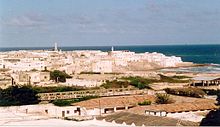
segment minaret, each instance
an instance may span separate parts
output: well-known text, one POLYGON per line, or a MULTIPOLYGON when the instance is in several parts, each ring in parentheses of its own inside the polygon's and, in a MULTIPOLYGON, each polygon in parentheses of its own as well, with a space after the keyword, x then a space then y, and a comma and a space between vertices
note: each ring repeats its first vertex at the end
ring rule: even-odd
POLYGON ((54 47, 55 45, 54 50, 54 51, 58 51, 57 44, 58 43, 54 43, 54 47))
POLYGON ((112 53, 114 51, 114 47, 112 45, 111 49, 112 53))

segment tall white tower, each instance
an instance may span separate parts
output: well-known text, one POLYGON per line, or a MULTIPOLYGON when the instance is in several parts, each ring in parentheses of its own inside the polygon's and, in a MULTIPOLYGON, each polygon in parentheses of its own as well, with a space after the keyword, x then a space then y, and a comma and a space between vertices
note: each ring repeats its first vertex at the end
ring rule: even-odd
POLYGON ((114 51, 114 47, 112 45, 111 50, 112 51, 114 51))
POLYGON ((58 51, 57 44, 58 43, 54 43, 54 51, 58 51))

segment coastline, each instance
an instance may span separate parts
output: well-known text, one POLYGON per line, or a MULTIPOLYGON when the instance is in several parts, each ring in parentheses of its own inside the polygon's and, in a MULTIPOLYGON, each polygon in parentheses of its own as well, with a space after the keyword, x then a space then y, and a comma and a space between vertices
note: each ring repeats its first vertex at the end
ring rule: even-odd
POLYGON ((215 66, 217 65, 209 64, 201 64, 189 62, 183 62, 183 64, 182 65, 178 65, 175 67, 166 67, 153 69, 149 69, 149 71, 159 71, 163 69, 177 69, 183 67, 188 67, 186 68, 191 67, 206 67, 211 66, 215 66))
MULTIPOLYGON (((178 71, 177 70, 172 72, 173 73, 169 73, 169 71, 162 72, 161 70, 165 69, 170 70, 168 69, 173 69, 173 70, 181 68, 190 68, 209 67, 213 67, 218 65, 208 64, 199 64, 191 62, 183 62, 181 59, 174 56, 170 57, 168 57, 162 54, 158 53, 153 53, 151 54, 141 54, 149 57, 145 57, 149 59, 150 59, 152 63, 148 62, 146 63, 134 60, 134 62, 141 62, 136 65, 135 63, 134 66, 130 66, 134 71, 131 70, 131 76, 140 76, 149 78, 150 77, 157 78, 161 73, 161 72, 166 74, 166 76, 185 75, 191 78, 198 76, 213 76, 213 77, 216 75, 212 74, 207 74, 190 72, 186 72, 178 73, 178 71), (144 71, 143 69, 139 69, 142 67, 140 66, 145 64, 149 64, 150 65, 145 68, 149 70, 144 71), (135 70, 134 67, 140 68, 136 70, 135 70), (150 69, 148 68, 153 68, 154 67, 157 69, 150 69), (167 67, 169 66, 176 66, 174 67, 167 67), (157 56, 159 57, 154 57, 152 56, 157 56), (159 61, 160 63, 159 65, 158 63, 159 61), (166 63, 167 61, 167 64, 163 64, 166 63), (153 57, 152 58, 152 59, 149 58, 153 57), (154 66, 157 65, 158 64, 158 66, 154 66), (163 65, 163 69, 162 67, 163 65)), ((124 61, 126 61, 126 62, 130 60, 132 61, 132 59, 128 59, 129 58, 132 58, 132 56, 136 57, 138 56, 134 55, 136 53, 127 54, 128 52, 112 51, 112 54, 109 55, 109 53, 103 52, 98 52, 99 55, 90 55, 93 54, 91 52, 89 56, 88 53, 90 52, 84 51, 84 55, 80 54, 83 52, 72 52, 76 54, 72 55, 65 54, 66 52, 61 52, 57 50, 53 51, 55 52, 45 52, 49 54, 46 55, 40 52, 39 54, 35 52, 34 53, 30 53, 27 56, 28 52, 25 52, 27 51, 22 52, 20 58, 18 59, 22 59, 26 57, 25 56, 29 57, 30 57, 29 60, 32 60, 32 58, 36 58, 36 60, 41 62, 42 59, 38 58, 40 57, 38 56, 46 58, 51 55, 54 60, 50 63, 55 63, 58 62, 64 65, 66 65, 70 68, 64 68, 65 69, 67 70, 64 72, 70 73, 68 74, 73 75, 73 70, 72 72, 68 72, 70 69, 74 67, 75 66, 69 66, 69 65, 74 64, 78 65, 83 62, 80 62, 84 60, 85 64, 88 56, 89 57, 94 57, 95 60, 100 60, 100 62, 95 61, 98 64, 94 67, 101 68, 107 68, 111 65, 115 65, 111 63, 113 62, 102 63, 103 57, 114 57, 114 52, 115 54, 115 59, 109 59, 110 61, 112 60, 113 61, 117 58, 120 60, 125 60, 117 66, 120 68, 124 61), (75 60, 81 60, 81 61, 77 63, 73 63, 73 59, 74 55, 75 55, 76 58, 79 57, 75 60), (60 61, 59 61, 62 57, 62 61, 66 61, 68 64, 63 63, 60 61), (66 57, 61 56, 63 55, 61 54, 64 53, 64 56, 66 55, 66 57), (104 64, 106 64, 106 66, 100 66, 104 64), (86 57, 84 56, 88 55, 87 57, 86 57), (126 59, 124 59, 122 58, 128 58, 126 59), (39 56, 35 55, 38 54, 39 56), (24 56, 25 57, 21 57, 22 56, 24 56), (118 54, 118 58, 117 56, 118 54)), ((78 84, 83 84, 82 80, 84 83, 89 84, 88 87, 90 87, 91 82, 89 78, 97 80, 100 80, 102 75, 103 79, 101 80, 105 81, 103 80, 107 81, 108 79, 112 80, 112 79, 116 80, 118 76, 114 74, 110 75, 109 79, 106 74, 105 76, 100 69, 100 75, 93 75, 92 74, 89 76, 87 75, 81 75, 79 72, 76 76, 76 77, 71 77, 73 80, 68 79, 69 83, 75 84, 76 81, 77 83, 78 84), (83 76, 85 76, 85 78, 79 78, 83 76), (91 75, 94 76, 92 77, 91 76, 91 75), (76 80, 74 78, 78 79, 76 80)), ((170 83, 166 81, 164 81, 160 84, 155 84, 154 90, 164 90, 160 88, 163 88, 165 85, 168 89, 168 87, 174 88, 175 87, 181 87, 188 86, 188 82, 181 83, 181 84, 177 82, 178 83, 170 83)), ((75 125, 73 124, 79 125, 86 126, 84 125, 92 126, 90 125, 99 126, 96 121, 92 121, 88 120, 90 121, 80 122, 76 123, 78 122, 69 121, 68 122, 69 123, 71 122, 71 125, 75 125)), ((16 122, 10 121, 11 122, 5 121, 3 119, 3 122, 9 123, 4 125, 25 124, 31 124, 29 123, 30 121, 29 120, 25 120, 19 123, 20 122, 16 122)), ((12 58, 12 62, 14 60, 13 57, 18 57, 18 56, 15 51, 11 54, 12 58)), ((46 124, 44 123, 52 120, 51 119, 47 119, 47 120, 38 121, 38 123, 46 124)), ((38 73, 37 71, 33 71, 35 69, 33 68, 32 68, 32 72, 29 74, 36 74, 38 73)), ((55 120, 61 123, 62 124, 67 123, 66 121, 60 120, 55 120)), ((25 62, 24 63, 28 62, 29 65, 27 67, 33 67, 31 66, 30 65, 31 61, 26 61, 27 59, 24 59, 25 62)), ((108 123, 101 121, 102 123, 99 125, 107 125, 108 123)), ((123 74, 121 75, 125 76, 126 73, 130 71, 128 70, 123 74)), ((8 61, 9 65, 11 65, 10 62, 10 56, 8 61)), ((50 74, 49 72, 46 72, 48 76, 49 78, 50 74)), ((118 126, 117 124, 113 124, 110 126, 118 126)), ((23 70, 24 73, 28 73, 28 71, 23 70)), ((21 66, 19 66, 20 68, 24 67, 25 64, 21 66)), ((35 61, 33 61, 33 66, 35 66, 35 61)), ((92 70, 91 72, 97 72, 96 70, 92 70)), ((141 58, 146 58, 144 57, 139 57, 136 59, 141 58)), ((93 61, 88 61, 92 63, 95 62, 93 61)), ((64 69, 62 68, 57 68, 61 70, 64 69)), ((44 77, 42 76, 38 76, 41 77, 43 77, 45 79, 45 74, 44 77)), ((48 82, 50 82, 50 80, 48 77, 48 82)), ((13 76, 16 78, 15 73, 13 76)), ((32 120, 31 123, 36 121, 32 120)), ((112 67, 111 69, 110 67, 111 71, 113 71, 112 67)), ((27 116, 27 118, 32 118, 28 116, 27 116)), ((43 59, 46 61, 47 61, 47 59, 43 59)), ((17 78, 19 75, 19 73, 16 74, 18 75, 17 78)), ((5 58, 7 60, 8 58, 9 57, 5 58)), ((92 67, 95 65, 92 64, 90 65, 93 65, 92 67)), ((129 64, 125 65, 128 66, 129 66, 129 64)), ((40 72, 39 72, 40 75, 42 73, 40 72)), ((67 124, 68 127, 70 125, 68 124, 67 124)), ((83 68, 84 68, 83 64, 82 67, 83 68)), ((12 68, 15 66, 11 66, 12 68)), ((108 71, 110 70, 106 70, 104 71, 108 71)), ((130 76, 129 74, 126 76, 130 76)), ((33 76, 35 75, 31 75, 29 76, 33 76)), ((96 81, 96 85, 97 87, 97 83, 96 81)), ((193 117, 188 116, 191 118, 193 117)), ((106 61, 106 59, 103 60, 106 61)), ((19 60, 18 64, 20 62, 19 60)), ((51 64, 52 67, 53 64, 51 64)), ((188 114, 191 115, 191 113, 188 114)), ((37 124, 35 123, 34 123, 35 125, 37 124)), ((34 78, 29 78, 32 79, 34 78)))
MULTIPOLYGON (((211 64, 220 64, 220 45, 207 44, 205 45, 117 45, 113 45, 115 50, 127 50, 138 53, 152 52, 156 52, 165 54, 167 56, 174 56, 181 57, 183 61, 194 62, 192 63, 211 64)), ((63 46, 57 47, 63 51, 85 50, 98 50, 106 52, 110 51, 112 46, 63 46)), ((53 49, 53 47, 4 47, 0 48, 0 52, 14 51, 23 50, 44 50, 44 51, 53 49)))

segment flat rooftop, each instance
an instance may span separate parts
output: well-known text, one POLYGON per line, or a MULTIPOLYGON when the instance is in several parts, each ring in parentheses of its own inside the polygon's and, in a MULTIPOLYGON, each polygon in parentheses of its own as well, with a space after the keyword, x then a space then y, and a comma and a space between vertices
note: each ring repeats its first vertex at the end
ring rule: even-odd
POLYGON ((214 103, 208 102, 198 102, 196 103, 189 103, 167 104, 154 105, 144 106, 139 106, 129 109, 128 112, 136 113, 141 114, 145 114, 145 111, 164 111, 168 113, 186 112, 192 111, 207 110, 214 110, 218 108, 214 103))
POLYGON ((125 96, 109 97, 105 97, 93 99, 89 100, 76 103, 74 103, 71 105, 84 107, 88 109, 98 108, 102 107, 100 108, 107 108, 120 107, 129 106, 133 106, 137 105, 138 102, 143 102, 145 100, 149 100, 154 101, 155 99, 156 98, 152 95, 135 95, 131 96, 125 96))
POLYGON ((196 77, 192 78, 192 80, 197 81, 207 81, 220 80, 220 77, 208 77, 202 76, 200 77, 196 77))

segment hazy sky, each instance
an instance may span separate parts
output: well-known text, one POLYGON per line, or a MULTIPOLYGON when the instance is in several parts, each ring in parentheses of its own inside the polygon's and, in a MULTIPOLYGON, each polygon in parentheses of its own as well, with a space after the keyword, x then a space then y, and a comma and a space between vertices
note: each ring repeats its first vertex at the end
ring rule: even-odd
POLYGON ((142 45, 175 44, 220 44, 220 0, 0 0, 0 47, 4 47, 43 46, 52 46, 56 42, 62 46, 74 46, 119 45, 142 45))

